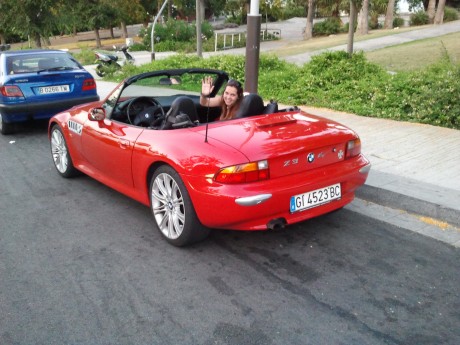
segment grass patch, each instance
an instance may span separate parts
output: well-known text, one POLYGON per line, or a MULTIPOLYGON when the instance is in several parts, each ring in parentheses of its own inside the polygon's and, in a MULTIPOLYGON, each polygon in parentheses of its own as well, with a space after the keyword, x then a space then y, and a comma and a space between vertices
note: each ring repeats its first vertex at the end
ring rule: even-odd
POLYGON ((368 60, 377 64, 389 71, 401 72, 406 71, 413 71, 422 69, 437 62, 446 56, 452 63, 460 63, 460 33, 453 33, 444 36, 416 41, 407 43, 392 47, 385 48, 375 51, 365 53, 368 60))
MULTIPOLYGON (((347 32, 325 37, 315 37, 312 39, 304 41, 297 41, 288 43, 287 45, 279 49, 274 50, 271 52, 280 57, 284 57, 294 55, 325 49, 341 45, 347 44, 348 36, 347 32)), ((408 27, 397 29, 386 30, 382 29, 378 30, 371 30, 368 35, 361 35, 355 34, 354 38, 354 42, 383 37, 420 29, 424 26, 419 26, 417 27, 408 27)))

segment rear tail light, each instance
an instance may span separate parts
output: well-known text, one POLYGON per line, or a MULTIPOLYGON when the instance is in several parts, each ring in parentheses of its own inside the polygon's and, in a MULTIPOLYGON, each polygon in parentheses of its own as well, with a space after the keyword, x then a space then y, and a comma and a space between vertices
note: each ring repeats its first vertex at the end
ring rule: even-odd
POLYGON ((216 173, 215 178, 214 176, 215 181, 226 184, 232 184, 252 182, 258 181, 265 180, 269 179, 269 170, 268 161, 264 160, 263 161, 253 162, 222 168, 221 170, 216 173))
POLYGON ((23 93, 22 92, 18 86, 11 85, 8 85, 0 87, 0 91, 3 96, 8 97, 24 97, 23 93))
POLYGON ((359 138, 356 139, 348 141, 346 149, 346 152, 345 159, 351 158, 356 156, 360 154, 361 152, 361 142, 359 138))
POLYGON ((96 83, 94 79, 90 78, 91 79, 85 79, 82 86, 82 91, 88 91, 94 89, 96 89, 96 83))

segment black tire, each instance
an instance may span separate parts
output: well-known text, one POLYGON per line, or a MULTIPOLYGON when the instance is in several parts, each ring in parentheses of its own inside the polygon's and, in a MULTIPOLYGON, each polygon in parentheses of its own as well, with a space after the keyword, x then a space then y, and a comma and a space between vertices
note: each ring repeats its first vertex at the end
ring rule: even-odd
POLYGON ((104 68, 101 64, 98 64, 96 67, 95 71, 98 76, 100 77, 104 77, 105 73, 104 68))
POLYGON ((0 114, 0 132, 4 135, 6 135, 14 133, 14 123, 8 123, 4 122, 1 112, 0 114))
POLYGON ((168 165, 163 165, 156 170, 151 179, 149 192, 150 196, 150 202, 155 226, 169 243, 179 247, 189 245, 205 239, 209 234, 210 230, 202 225, 197 216, 187 190, 178 173, 168 165))
POLYGON ((74 166, 71 158, 69 153, 65 138, 61 129, 58 125, 54 125, 51 130, 50 141, 51 152, 54 164, 57 170, 60 175, 67 178, 76 176, 80 173, 74 166))

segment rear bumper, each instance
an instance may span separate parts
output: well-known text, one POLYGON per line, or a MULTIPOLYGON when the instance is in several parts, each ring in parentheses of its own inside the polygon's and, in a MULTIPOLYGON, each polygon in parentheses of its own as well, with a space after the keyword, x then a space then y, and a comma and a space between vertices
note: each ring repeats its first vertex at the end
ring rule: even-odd
POLYGON ((190 186, 189 190, 197 215, 203 225, 212 228, 239 230, 267 230, 271 222, 275 220, 281 220, 287 224, 292 224, 322 215, 343 207, 351 202, 354 198, 355 190, 366 182, 371 163, 361 155, 356 158, 341 162, 340 166, 335 164, 328 167, 324 167, 316 171, 278 179, 265 183, 258 183, 242 185, 229 185, 206 188, 198 188, 199 181, 189 177, 183 180, 188 180, 190 186), (306 210, 290 213, 290 200, 292 196, 332 185, 340 182, 341 188, 341 198, 306 210))
POLYGON ((99 100, 99 95, 91 95, 89 96, 69 99, 57 100, 48 102, 32 103, 4 104, 0 103, 0 112, 1 112, 3 121, 7 123, 25 121, 29 119, 41 119, 50 118, 57 113, 68 109, 74 106, 99 100))

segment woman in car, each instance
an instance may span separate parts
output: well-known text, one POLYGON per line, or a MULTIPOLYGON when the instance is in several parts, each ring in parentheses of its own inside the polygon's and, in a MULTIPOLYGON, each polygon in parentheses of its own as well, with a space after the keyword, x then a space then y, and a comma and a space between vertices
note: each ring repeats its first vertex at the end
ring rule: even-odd
POLYGON ((211 99, 209 96, 213 89, 213 81, 212 77, 205 77, 202 81, 202 88, 200 100, 201 106, 216 107, 221 106, 221 114, 218 120, 226 120, 234 118, 239 108, 241 101, 243 98, 243 89, 241 85, 238 81, 231 79, 228 81, 226 86, 222 95, 217 95, 211 99))

